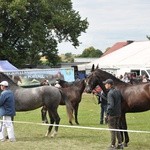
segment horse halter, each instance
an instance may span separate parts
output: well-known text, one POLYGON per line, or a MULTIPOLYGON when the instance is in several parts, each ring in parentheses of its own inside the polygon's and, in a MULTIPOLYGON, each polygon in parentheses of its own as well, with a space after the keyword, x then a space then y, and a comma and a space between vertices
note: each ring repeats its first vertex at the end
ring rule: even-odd
POLYGON ((93 75, 93 73, 90 73, 85 80, 85 84, 86 84, 85 90, 87 93, 91 93, 92 91, 96 86, 97 85, 94 86, 93 84, 89 84, 89 82, 91 79, 90 80, 91 77, 94 78, 93 75), (91 85, 92 85, 92 86, 91 87, 91 85))

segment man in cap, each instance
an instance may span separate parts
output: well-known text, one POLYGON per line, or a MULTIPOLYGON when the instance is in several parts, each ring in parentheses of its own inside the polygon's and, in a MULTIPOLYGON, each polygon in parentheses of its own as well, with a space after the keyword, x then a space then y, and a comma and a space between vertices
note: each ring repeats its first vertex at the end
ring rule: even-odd
POLYGON ((15 104, 14 95, 12 91, 8 88, 9 85, 7 81, 3 81, 0 83, 0 87, 2 91, 0 97, 0 117, 2 117, 2 120, 0 126, 0 141, 2 141, 2 142, 6 140, 5 136, 5 132, 7 131, 8 137, 10 142, 14 142, 15 141, 14 128, 12 121, 12 117, 14 117, 16 113, 15 110, 15 104))
POLYGON ((123 149, 122 140, 121 134, 120 131, 115 131, 115 129, 119 129, 120 125, 121 109, 121 104, 122 96, 120 91, 114 88, 114 81, 112 79, 108 79, 102 83, 106 84, 105 85, 105 88, 109 91, 107 95, 107 114, 108 122, 108 126, 111 130, 110 129, 111 135, 111 146, 109 148, 110 150, 117 149, 123 149), (116 147, 115 143, 116 145, 116 139, 117 137, 118 143, 117 147, 116 147))

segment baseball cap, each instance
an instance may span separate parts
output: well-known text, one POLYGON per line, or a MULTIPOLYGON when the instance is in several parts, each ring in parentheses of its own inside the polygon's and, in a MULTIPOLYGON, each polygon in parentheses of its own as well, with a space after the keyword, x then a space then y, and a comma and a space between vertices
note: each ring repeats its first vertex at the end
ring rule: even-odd
POLYGON ((106 84, 110 84, 113 85, 114 83, 115 82, 111 79, 108 79, 102 83, 106 84))
POLYGON ((7 81, 2 81, 0 84, 0 85, 7 86, 9 85, 7 81))

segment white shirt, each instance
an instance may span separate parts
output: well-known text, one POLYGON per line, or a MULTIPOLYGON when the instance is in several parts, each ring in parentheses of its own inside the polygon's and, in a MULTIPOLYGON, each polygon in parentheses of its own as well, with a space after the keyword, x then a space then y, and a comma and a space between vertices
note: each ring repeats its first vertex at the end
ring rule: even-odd
POLYGON ((54 87, 61 88, 60 84, 59 85, 58 83, 54 85, 56 86, 54 87))

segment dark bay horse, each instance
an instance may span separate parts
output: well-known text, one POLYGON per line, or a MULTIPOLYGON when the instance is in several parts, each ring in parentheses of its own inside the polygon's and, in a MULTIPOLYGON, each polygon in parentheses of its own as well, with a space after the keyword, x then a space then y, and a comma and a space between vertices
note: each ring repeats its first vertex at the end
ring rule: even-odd
MULTIPOLYGON (((63 87, 62 90, 66 95, 67 97, 70 101, 72 105, 73 109, 73 111, 75 119, 75 123, 78 124, 79 124, 78 119, 78 113, 79 103, 81 102, 82 96, 83 93, 86 85, 84 80, 78 80, 80 81, 76 81, 71 84, 70 83, 69 81, 68 85, 64 82, 65 83, 59 82, 59 84, 63 87)), ((64 102, 61 102, 60 105, 64 105, 64 102)), ((69 118, 69 123, 72 124, 72 122, 69 118)))
MULTIPOLYGON (((50 119, 50 121, 51 125, 50 125, 46 134, 47 137, 50 132, 51 132, 54 123, 58 125, 59 125, 60 119, 57 109, 61 101, 63 100, 66 105, 67 110, 70 121, 72 118, 72 107, 70 102, 62 91, 52 86, 44 86, 32 88, 24 88, 20 87, 15 83, 6 75, 2 73, 0 73, 0 82, 6 80, 4 81, 8 81, 10 89, 14 92, 15 100, 15 107, 16 111, 28 111, 33 110, 39 108, 44 105, 45 106, 47 107, 48 112, 50 119)), ((55 126, 55 130, 53 134, 51 135, 52 137, 56 135, 58 130, 58 126, 55 126)))
MULTIPOLYGON (((72 113, 74 113, 75 119, 75 123, 78 124, 79 124, 78 119, 78 113, 79 103, 81 102, 83 91, 84 93, 85 85, 85 81, 83 80, 71 82, 68 82, 63 80, 59 80, 59 84, 60 84, 62 88, 61 89, 66 95, 70 102, 71 102, 72 106, 73 110, 72 108, 72 113)), ((42 115, 42 121, 46 122, 47 121, 46 114, 46 109, 44 106, 41 111, 42 115)), ((60 105, 65 105, 65 102, 62 100, 61 99, 60 105)), ((73 123, 72 122, 72 119, 71 121, 69 117, 69 122, 72 126, 73 123)))
POLYGON ((61 87, 65 88, 73 85, 77 83, 78 83, 78 81, 68 82, 64 80, 60 80, 62 79, 58 80, 58 81, 61 86, 61 87))
MULTIPOLYGON (((106 93, 106 90, 102 82, 103 81, 109 78, 113 79, 115 86, 115 87, 121 91, 123 98, 122 104, 122 108, 121 125, 122 129, 127 130, 126 116, 124 115, 127 113, 143 112, 144 111, 150 110, 150 83, 148 83, 142 84, 144 83, 132 85, 127 83, 123 82, 114 76, 105 71, 102 70, 97 68, 97 69, 91 71, 93 71, 86 79, 87 84, 85 89, 89 94, 94 89, 96 85, 100 85, 104 92, 105 91, 106 93)), ((129 141, 129 137, 127 132, 124 132, 125 138, 125 143, 124 143, 126 147, 129 141)))

